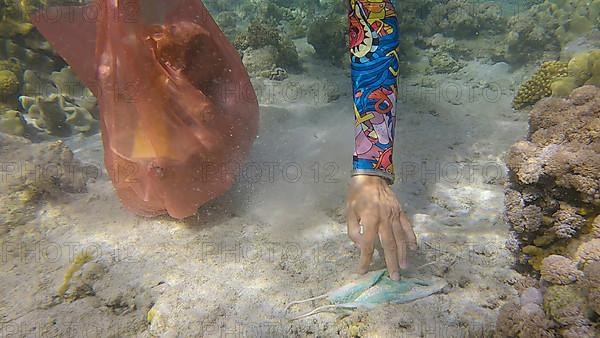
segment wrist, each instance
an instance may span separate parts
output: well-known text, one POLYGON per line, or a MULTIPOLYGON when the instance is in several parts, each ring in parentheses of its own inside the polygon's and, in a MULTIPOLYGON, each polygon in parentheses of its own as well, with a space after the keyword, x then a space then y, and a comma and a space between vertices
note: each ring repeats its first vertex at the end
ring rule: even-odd
POLYGON ((378 170, 371 170, 365 171, 353 170, 351 182, 354 183, 382 183, 386 185, 393 185, 394 181, 394 175, 378 170))

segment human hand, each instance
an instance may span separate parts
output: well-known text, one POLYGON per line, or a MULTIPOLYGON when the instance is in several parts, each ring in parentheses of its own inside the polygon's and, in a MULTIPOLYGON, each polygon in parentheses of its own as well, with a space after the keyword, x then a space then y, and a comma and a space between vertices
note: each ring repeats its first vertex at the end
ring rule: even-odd
POLYGON ((357 273, 363 274, 367 272, 372 259, 375 246, 382 245, 388 271, 392 280, 400 280, 400 269, 407 268, 407 249, 416 250, 416 236, 408 219, 395 195, 385 180, 378 176, 358 175, 352 177, 347 198, 347 211, 348 233, 351 240, 358 245, 361 251, 361 257, 357 273))

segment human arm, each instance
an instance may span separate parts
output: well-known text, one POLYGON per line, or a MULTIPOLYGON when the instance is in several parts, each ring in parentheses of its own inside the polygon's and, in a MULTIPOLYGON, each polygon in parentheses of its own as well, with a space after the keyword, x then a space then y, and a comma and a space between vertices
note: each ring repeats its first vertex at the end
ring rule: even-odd
POLYGON ((390 186, 394 181, 393 158, 396 100, 398 90, 397 83, 399 68, 398 50, 399 46, 398 19, 393 5, 390 0, 373 1, 361 0, 349 0, 349 31, 355 123, 355 149, 353 159, 353 175, 349 189, 347 201, 348 236, 361 248, 361 256, 358 273, 367 273, 375 246, 380 242, 383 247, 387 267, 392 279, 399 279, 399 271, 406 266, 406 256, 407 248, 415 248, 416 238, 408 219, 390 186))

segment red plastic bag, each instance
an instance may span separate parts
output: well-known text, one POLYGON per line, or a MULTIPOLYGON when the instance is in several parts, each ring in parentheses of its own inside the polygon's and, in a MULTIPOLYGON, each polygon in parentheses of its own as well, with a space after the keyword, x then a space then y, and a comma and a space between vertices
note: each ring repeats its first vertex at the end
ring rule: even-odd
POLYGON ((139 0, 98 0, 86 6, 72 7, 52 7, 35 13, 32 20, 35 25, 98 98, 101 115, 102 134, 105 151, 105 163, 117 192, 125 206, 141 215, 152 216, 167 213, 176 219, 194 215, 199 206, 225 192, 235 182, 235 170, 245 158, 256 136, 258 123, 258 103, 247 73, 236 50, 231 46, 200 0, 145 0, 142 7, 139 0))

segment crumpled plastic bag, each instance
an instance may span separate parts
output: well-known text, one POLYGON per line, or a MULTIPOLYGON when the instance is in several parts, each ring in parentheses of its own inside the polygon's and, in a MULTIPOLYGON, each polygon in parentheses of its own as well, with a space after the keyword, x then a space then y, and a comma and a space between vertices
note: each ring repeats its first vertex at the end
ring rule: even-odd
POLYGON ((200 0, 97 0, 85 6, 47 8, 32 14, 32 22, 98 98, 99 103, 105 163, 117 193, 125 206, 140 215, 154 216, 166 213, 177 219, 195 215, 198 207, 228 190, 236 180, 236 172, 245 158, 256 136, 258 125, 258 103, 248 75, 237 52, 230 44, 200 0))
POLYGON ((287 316, 291 320, 295 320, 308 317, 318 313, 327 311, 332 312, 348 312, 356 309, 369 310, 374 308, 379 305, 387 303, 399 304, 408 303, 418 299, 425 298, 436 293, 440 292, 447 286, 447 282, 440 278, 434 277, 428 280, 413 278, 403 278, 399 281, 395 281, 390 279, 384 268, 383 270, 373 271, 343 286, 330 291, 323 295, 299 301, 295 301, 288 304, 284 311, 287 315, 291 307, 306 302, 322 299, 326 299, 330 304, 318 307, 305 313, 293 316, 287 316))

